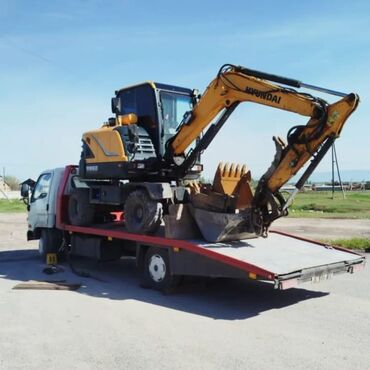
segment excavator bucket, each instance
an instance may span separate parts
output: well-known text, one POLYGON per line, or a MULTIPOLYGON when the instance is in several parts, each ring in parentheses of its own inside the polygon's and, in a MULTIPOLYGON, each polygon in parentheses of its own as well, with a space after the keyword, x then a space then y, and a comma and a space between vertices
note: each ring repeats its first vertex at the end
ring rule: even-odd
POLYGON ((250 182, 251 178, 251 174, 245 165, 241 165, 233 163, 231 164, 227 163, 225 164, 221 162, 219 164, 214 177, 213 186, 213 191, 223 194, 232 195, 234 192, 241 177, 245 175, 250 182))
POLYGON ((245 239, 256 237, 252 226, 251 211, 251 207, 253 196, 252 190, 250 184, 251 178, 251 174, 245 165, 220 163, 217 169, 211 188, 197 189, 193 187, 191 212, 204 238, 209 242, 216 242, 245 239))
POLYGON ((246 165, 235 164, 235 163, 230 164, 221 162, 218 166, 215 175, 212 188, 214 192, 235 197, 235 208, 240 210, 243 209, 250 208, 253 196, 250 184, 251 178, 251 172, 247 169, 246 165))
POLYGON ((190 210, 204 239, 209 242, 216 242, 240 240, 254 238, 258 237, 257 236, 252 225, 252 219, 250 211, 248 210, 238 213, 225 213, 217 212, 196 208, 190 205, 190 210))

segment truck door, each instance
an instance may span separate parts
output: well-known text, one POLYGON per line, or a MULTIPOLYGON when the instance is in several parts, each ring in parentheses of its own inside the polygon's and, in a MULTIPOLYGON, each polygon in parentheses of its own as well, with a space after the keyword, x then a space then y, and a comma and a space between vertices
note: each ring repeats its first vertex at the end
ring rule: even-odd
POLYGON ((48 227, 49 209, 50 188, 51 182, 53 176, 52 172, 50 172, 41 174, 37 181, 32 194, 30 202, 30 208, 28 218, 29 224, 32 224, 32 229, 39 228, 48 227))

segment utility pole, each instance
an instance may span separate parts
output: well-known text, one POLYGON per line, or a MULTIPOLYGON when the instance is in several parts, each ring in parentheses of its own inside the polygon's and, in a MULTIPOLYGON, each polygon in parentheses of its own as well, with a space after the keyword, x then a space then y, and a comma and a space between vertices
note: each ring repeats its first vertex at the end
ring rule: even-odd
MULTIPOLYGON (((9 202, 10 200, 6 193, 1 189, 0 190, 1 194, 3 194, 4 198, 8 200, 9 202)), ((3 167, 3 181, 5 185, 5 167, 3 167)))
POLYGON ((332 199, 334 199, 335 186, 334 169, 334 144, 333 142, 332 149, 332 164, 331 169, 332 169, 331 173, 332 171, 332 199))
POLYGON ((345 194, 342 182, 340 175, 339 165, 338 163, 336 151, 335 147, 335 143, 333 143, 332 148, 332 199, 334 199, 335 185, 335 178, 334 165, 336 165, 336 168, 339 182, 342 193, 343 199, 345 199, 345 194))

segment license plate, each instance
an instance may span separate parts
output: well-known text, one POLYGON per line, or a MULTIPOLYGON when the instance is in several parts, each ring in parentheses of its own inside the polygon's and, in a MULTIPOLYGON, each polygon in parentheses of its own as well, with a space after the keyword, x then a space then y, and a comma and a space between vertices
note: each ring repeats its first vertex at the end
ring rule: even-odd
POLYGON ((313 283, 318 283, 322 281, 329 280, 333 277, 333 273, 331 272, 327 272, 329 273, 323 273, 319 275, 314 275, 311 280, 312 280, 313 283))

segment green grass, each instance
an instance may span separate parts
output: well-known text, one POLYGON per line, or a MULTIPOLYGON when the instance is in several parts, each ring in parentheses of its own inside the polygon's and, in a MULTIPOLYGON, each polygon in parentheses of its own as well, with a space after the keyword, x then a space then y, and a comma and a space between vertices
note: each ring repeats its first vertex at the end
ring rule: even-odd
POLYGON ((15 199, 10 200, 0 199, 0 213, 7 213, 22 212, 26 212, 26 206, 23 202, 23 201, 15 199))
POLYGON ((332 245, 339 246, 349 249, 363 250, 367 252, 370 252, 370 238, 353 238, 349 239, 343 239, 325 240, 321 240, 324 242, 332 245))
MULTIPOLYGON (((346 192, 346 198, 343 199, 341 192, 335 192, 333 200, 331 192, 316 192, 311 191, 297 194, 291 207, 290 208, 290 217, 330 218, 339 218, 370 219, 370 191, 362 191, 346 192)), ((5 200, 0 200, 0 213, 21 212, 26 212, 26 207, 22 201, 16 199, 11 201, 5 200)))
POLYGON ((290 217, 297 217, 328 218, 351 218, 370 219, 370 191, 360 191, 346 192, 346 198, 343 199, 342 192, 335 192, 333 200, 331 192, 321 192, 307 191, 309 192, 300 193, 296 196, 293 203, 290 208, 290 217))

